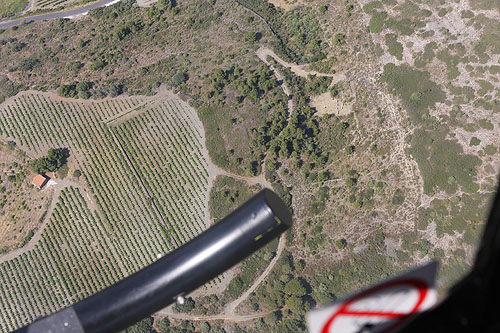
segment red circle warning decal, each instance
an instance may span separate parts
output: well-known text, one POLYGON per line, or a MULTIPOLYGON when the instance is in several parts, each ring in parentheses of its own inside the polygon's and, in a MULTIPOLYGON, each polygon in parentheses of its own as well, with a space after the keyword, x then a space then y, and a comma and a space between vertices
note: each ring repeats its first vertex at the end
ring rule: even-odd
POLYGON ((433 287, 437 265, 431 264, 389 281, 382 283, 330 306, 310 312, 307 317, 310 333, 355 333, 390 332, 401 325, 409 316, 426 309, 433 305, 436 300, 436 293, 433 287))

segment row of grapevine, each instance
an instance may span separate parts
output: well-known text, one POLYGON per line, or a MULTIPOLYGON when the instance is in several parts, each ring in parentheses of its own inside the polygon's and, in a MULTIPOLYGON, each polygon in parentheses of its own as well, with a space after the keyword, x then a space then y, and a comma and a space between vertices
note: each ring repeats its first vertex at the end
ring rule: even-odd
POLYGON ((45 8, 56 7, 60 5, 64 5, 70 1, 67 0, 40 0, 36 2, 36 6, 40 8, 45 8))
POLYGON ((124 274, 114 263, 114 259, 108 255, 110 241, 97 214, 89 209, 79 189, 71 187, 62 190, 57 203, 47 227, 43 232, 41 241, 31 250, 14 259, 0 264, 0 313, 2 317, 0 321, 0 331, 10 331, 42 315, 46 315, 98 291, 122 278, 124 274))
POLYGON ((47 314, 105 287, 120 278, 132 273, 156 260, 158 254, 164 254, 205 229, 204 203, 208 190, 207 162, 201 151, 203 132, 195 113, 183 103, 171 97, 154 109, 147 108, 157 104, 146 98, 124 98, 100 101, 76 101, 60 100, 47 93, 22 93, 7 101, 0 109, 0 134, 8 140, 13 140, 33 157, 43 155, 51 147, 67 147, 72 159, 83 172, 82 178, 98 210, 90 213, 85 201, 75 188, 64 191, 37 248, 0 265, 2 289, 0 315, 0 330, 11 330, 41 315, 47 314), (163 218, 157 215, 121 150, 111 130, 118 130, 120 139, 151 192, 163 218), (142 105, 144 111, 121 127, 110 129, 105 122, 136 109, 142 105), (162 176, 156 182, 150 174, 153 170, 162 176), (153 160, 163 162, 155 164, 155 169, 146 168, 153 160), (23 281, 34 286, 31 291, 24 287, 23 281), (143 124, 147 123, 159 124, 154 129, 143 124), (127 137, 124 131, 132 131, 133 135, 127 137), (140 136, 144 141, 133 139, 140 136))
MULTIPOLYGON (((129 271, 134 271, 152 262, 158 253, 163 253, 168 250, 161 245, 165 241, 157 238, 161 231, 157 224, 158 220, 156 216, 152 216, 143 194, 139 192, 137 186, 129 181, 132 174, 124 160, 111 136, 107 127, 100 122, 99 110, 94 109, 95 105, 82 105, 78 103, 55 102, 50 99, 38 99, 26 95, 20 98, 21 102, 15 101, 13 110, 18 111, 5 119, 17 130, 15 135, 26 138, 36 137, 29 142, 36 142, 37 146, 27 145, 41 155, 51 146, 68 146, 71 152, 81 153, 82 168, 89 172, 84 173, 87 180, 92 179, 88 184, 91 189, 95 191, 98 203, 107 222, 116 226, 116 230, 121 237, 116 237, 125 247, 124 252, 135 255, 133 261, 128 263, 129 271), (26 112, 28 119, 24 121, 23 110, 36 110, 41 108, 45 112, 26 112), (138 234, 143 240, 129 239, 132 234, 138 234), (35 124, 36 129, 32 131, 24 124, 35 124), (138 249, 147 249, 147 254, 138 253, 138 249), (151 249, 151 240, 155 240, 155 249, 151 249), (130 210, 123 211, 122 207, 125 203, 130 210), (130 224, 136 228, 130 229, 130 224), (139 219, 143 225, 137 223, 139 219), (158 228, 151 228, 152 224, 158 228)), ((8 105, 8 111, 12 110, 8 105)))
POLYGON ((204 204, 209 186, 208 182, 207 161, 200 148, 202 144, 200 140, 202 134, 181 116, 188 114, 189 110, 182 109, 172 100, 168 100, 154 108, 145 111, 137 117, 129 120, 115 129, 122 143, 148 189, 152 192, 153 198, 161 214, 168 223, 169 230, 173 231, 178 243, 182 243, 192 238, 201 232, 205 225, 204 204))

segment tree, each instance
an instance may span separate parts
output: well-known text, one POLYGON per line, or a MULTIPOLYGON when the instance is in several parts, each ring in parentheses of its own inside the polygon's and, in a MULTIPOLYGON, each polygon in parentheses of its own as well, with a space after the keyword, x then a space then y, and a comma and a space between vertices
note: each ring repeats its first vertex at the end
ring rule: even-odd
POLYGON ((67 66, 68 70, 69 70, 76 74, 77 73, 79 72, 81 68, 85 65, 78 61, 76 61, 74 62, 68 63, 67 66))
POLYGON ((226 287, 226 292, 229 296, 233 297, 237 297, 238 296, 242 293, 244 285, 243 284, 243 280, 238 276, 231 280, 227 288, 226 287))
POLYGON ((64 154, 63 149, 59 148, 60 149, 50 148, 48 151, 47 158, 52 168, 56 169, 50 171, 55 171, 60 168, 63 164, 65 158, 64 154))
POLYGON ((82 173, 81 172, 79 169, 75 170, 73 173, 73 177, 77 177, 76 178, 80 177, 82 173))
POLYGON ((272 312, 266 316, 265 321, 267 324, 272 326, 277 323, 279 319, 276 313, 277 312, 272 312))
POLYGON ((405 198, 403 192, 402 193, 401 189, 397 189, 392 199, 392 204, 396 205, 400 205, 404 202, 405 198))
POLYGON ((167 333, 169 332, 169 328, 170 324, 169 325, 168 319, 165 318, 165 319, 157 321, 156 326, 157 324, 158 332, 161 333, 167 333))
POLYGON ((169 10, 173 9, 176 5, 176 1, 174 0, 158 0, 157 4, 155 5, 161 10, 169 10))
POLYGON ((194 308, 195 304, 194 300, 190 297, 188 297, 185 299, 183 304, 177 303, 173 306, 174 311, 178 312, 185 313, 192 311, 194 308))
POLYGON ((357 178, 347 178, 345 182, 345 185, 348 187, 353 187, 357 182, 357 178))
POLYGON ((36 159, 29 162, 28 166, 33 172, 43 174, 41 173, 52 172, 57 171, 65 162, 66 158, 65 153, 63 148, 49 148, 47 156, 36 159))
POLYGON ((181 328, 182 328, 185 330, 181 332, 194 332, 195 330, 195 328, 192 322, 186 320, 181 323, 181 328))
POLYGON ((246 171, 247 176, 251 177, 252 176, 256 176, 259 172, 259 163, 256 161, 249 161, 246 166, 245 173, 246 171))
POLYGON ((118 84, 112 84, 107 88, 109 96, 112 97, 116 97, 123 93, 123 86, 118 84))
POLYGON ((210 332, 211 327, 209 323, 207 322, 203 322, 200 326, 200 330, 203 332, 210 332))
POLYGON ((294 278, 287 283, 284 288, 284 292, 288 295, 292 295, 296 296, 301 297, 307 294, 307 292, 303 282, 299 279, 298 278, 294 278))
POLYGON ((62 97, 73 98, 77 96, 76 84, 74 83, 70 84, 62 84, 57 90, 58 95, 62 97))
POLYGON ((89 68, 94 71, 98 71, 102 69, 106 66, 107 66, 107 62, 106 62, 101 59, 96 59, 90 64, 89 68))
POLYGON ((17 70, 24 71, 31 71, 41 63, 39 59, 35 58, 28 58, 21 61, 17 68, 17 70))
POLYGON ((89 90, 90 88, 90 84, 86 82, 80 82, 76 84, 76 90, 78 94, 78 97, 84 99, 88 99, 90 96, 89 90))
POLYGON ((149 333, 153 332, 153 319, 151 316, 140 321, 134 325, 130 327, 125 330, 126 333, 149 333))
POLYGON ((474 136, 475 137, 472 137, 470 141, 469 146, 478 146, 481 142, 482 141, 478 138, 474 136))
POLYGON ((354 5, 352 4, 346 4, 345 10, 346 14, 346 17, 350 17, 352 14, 353 9, 354 11, 354 5))
POLYGON ((323 171, 318 174, 317 179, 319 181, 325 181, 330 179, 331 175, 329 171, 323 171))
POLYGON ((184 72, 186 71, 177 71, 172 77, 170 81, 173 86, 176 87, 181 84, 187 81, 188 77, 187 73, 184 72))
POLYGON ((330 93, 330 95, 332 99, 338 96, 340 88, 336 85, 335 85, 333 86, 329 89, 330 93))
POLYGON ((303 306, 303 302, 301 298, 296 296, 291 296, 287 298, 286 303, 287 307, 292 311, 295 313, 300 313, 304 312, 303 306))
POLYGON ((258 40, 259 33, 251 31, 245 34, 245 41, 253 43, 254 42, 258 40))

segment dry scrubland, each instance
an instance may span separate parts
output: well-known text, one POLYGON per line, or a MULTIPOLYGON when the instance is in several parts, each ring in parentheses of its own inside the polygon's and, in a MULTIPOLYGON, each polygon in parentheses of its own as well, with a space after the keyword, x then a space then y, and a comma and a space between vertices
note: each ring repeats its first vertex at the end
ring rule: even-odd
MULTIPOLYGON (((496 183, 500 160, 499 117, 500 7, 493 1, 384 0, 380 1, 276 1, 277 8, 262 0, 214 1, 190 1, 175 3, 161 1, 149 8, 138 8, 128 1, 91 13, 84 20, 47 22, 0 33, 0 56, 6 65, 0 74, 0 99, 30 87, 45 90, 57 88, 60 95, 78 97, 79 101, 53 98, 50 94, 28 92, 7 101, 0 113, 0 134, 38 157, 54 146, 69 147, 75 165, 83 171, 82 184, 63 190, 52 218, 44 232, 64 235, 80 234, 75 231, 57 233, 67 205, 77 205, 85 219, 68 216, 63 228, 85 228, 87 220, 103 242, 77 240, 78 246, 96 247, 107 258, 114 254, 120 261, 108 269, 105 282, 95 281, 91 268, 81 267, 75 280, 62 278, 52 283, 60 285, 56 304, 62 305, 81 296, 75 290, 92 291, 153 261, 157 252, 166 252, 201 231, 208 217, 219 219, 263 185, 273 187, 294 210, 295 226, 286 236, 286 250, 274 244, 242 263, 223 292, 202 296, 167 311, 169 320, 156 320, 159 332, 194 331, 304 331, 304 313, 309 309, 406 268, 435 258, 442 262, 438 286, 445 290, 469 268, 496 183), (83 101, 121 95, 153 95, 161 84, 169 86, 198 110, 199 124, 193 110, 178 100, 164 95, 83 101), (325 112, 318 104, 326 101, 336 109, 325 112), (260 273, 268 271, 260 285, 252 284, 260 273), (204 135, 212 166, 203 150, 204 135), (256 292, 241 300, 248 287, 256 292), (252 319, 244 323, 233 324, 247 315, 252 319), (208 194, 215 173, 226 176, 217 178, 208 194), (190 196, 202 193, 203 197, 190 201, 190 196), (43 123, 38 109, 46 110, 43 123), (262 48, 274 50, 261 55, 262 48)), ((55 306, 33 301, 47 290, 43 287, 22 291, 24 278, 9 279, 1 275, 7 285, 8 313, 25 312, 21 319, 10 318, 2 329, 11 328, 55 306), (25 311, 16 304, 31 303, 25 311)), ((24 256, 36 257, 41 266, 53 236, 43 238, 34 250, 2 265, 2 269, 29 276, 44 276, 45 270, 31 271, 24 256)), ((57 253, 71 261, 49 258, 55 276, 67 276, 75 257, 61 239, 57 253)))
POLYGON ((0 179, 0 205, 1 209, 0 218, 0 252, 5 253, 19 245, 26 244, 34 234, 37 224, 41 222, 45 217, 50 201, 49 191, 40 192, 34 191, 31 182, 32 173, 26 169, 26 164, 28 157, 21 151, 15 150, 15 146, 11 142, 8 146, 3 144, 0 148, 0 170, 1 174, 0 179))
POLYGON ((500 124, 500 86, 498 78, 500 55, 500 44, 497 36, 500 26, 498 5, 485 1, 421 2, 376 2, 364 3, 363 9, 368 27, 375 43, 375 51, 383 68, 381 81, 387 84, 390 92, 400 99, 400 104, 407 115, 402 123, 406 130, 407 153, 418 164, 415 230, 404 237, 395 248, 395 254, 399 257, 420 261, 429 256, 430 251, 444 263, 440 280, 443 285, 449 285, 471 262, 481 226, 487 212, 487 202, 495 188, 499 171, 499 154, 500 141, 497 135, 500 124))

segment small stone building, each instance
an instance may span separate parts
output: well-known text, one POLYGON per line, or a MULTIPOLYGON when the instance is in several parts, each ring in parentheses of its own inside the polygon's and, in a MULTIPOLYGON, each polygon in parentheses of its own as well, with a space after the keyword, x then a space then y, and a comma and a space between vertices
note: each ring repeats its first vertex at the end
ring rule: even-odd
POLYGON ((41 189, 47 182, 49 180, 46 176, 38 174, 38 175, 35 176, 32 181, 32 184, 39 189, 41 189))

